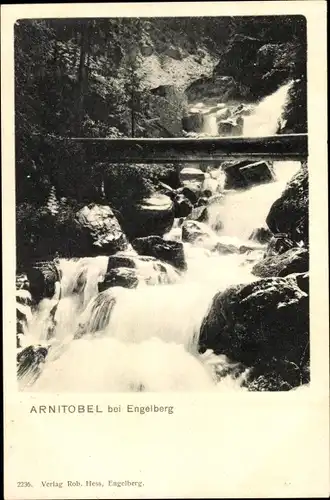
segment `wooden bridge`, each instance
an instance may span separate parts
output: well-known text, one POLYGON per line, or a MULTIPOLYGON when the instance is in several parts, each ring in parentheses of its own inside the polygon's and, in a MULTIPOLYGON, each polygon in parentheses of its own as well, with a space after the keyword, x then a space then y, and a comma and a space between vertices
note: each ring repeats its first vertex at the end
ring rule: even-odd
POLYGON ((289 160, 306 161, 308 154, 308 139, 307 134, 288 134, 262 137, 180 138, 70 138, 63 139, 68 143, 81 143, 86 149, 86 155, 93 160, 105 161, 109 163, 187 163, 191 162, 196 163, 200 162, 215 163, 225 160, 237 159, 270 160, 289 160))

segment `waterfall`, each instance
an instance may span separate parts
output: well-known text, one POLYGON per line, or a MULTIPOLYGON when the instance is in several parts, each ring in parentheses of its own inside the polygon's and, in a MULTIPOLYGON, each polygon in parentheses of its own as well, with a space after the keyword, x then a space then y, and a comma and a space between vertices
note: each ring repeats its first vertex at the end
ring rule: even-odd
POLYGON ((203 117, 203 132, 206 136, 207 135, 215 137, 218 136, 218 132, 217 117, 215 113, 211 113, 209 114, 204 114, 203 117))
MULTIPOLYGON (((162 284, 155 280, 146 285, 143 279, 135 289, 113 287, 98 293, 98 283, 103 280, 107 269, 108 257, 60 260, 61 275, 61 298, 44 299, 28 322, 26 344, 48 344, 49 353, 40 375, 35 381, 27 376, 20 379, 20 390, 40 392, 179 391, 199 390, 222 391, 243 390, 242 383, 246 374, 235 377, 223 374, 224 369, 235 365, 223 356, 217 356, 210 350, 201 355, 197 352, 200 326, 215 293, 235 284, 248 283, 257 279, 251 272, 254 263, 263 251, 259 244, 248 256, 239 253, 223 255, 210 251, 215 242, 229 243, 238 246, 252 243, 247 241, 253 229, 263 225, 269 208, 281 193, 285 185, 300 165, 296 162, 276 162, 274 166, 277 181, 240 191, 228 191, 218 202, 211 205, 207 239, 194 244, 184 243, 187 270, 180 274, 170 265, 166 265, 168 277, 162 284), (47 337, 49 314, 56 304, 55 329, 51 338, 47 337), (216 218, 222 221, 222 229, 214 230, 216 218)), ((264 135, 273 134, 282 111, 291 84, 287 84, 259 104, 252 115, 246 118, 244 133, 248 135, 260 134, 264 135)), ((211 135, 216 135, 216 115, 205 115, 205 129, 211 135)), ((181 240, 181 227, 176 219, 172 229, 164 238, 181 240)), ((151 272, 146 263, 140 266, 141 275, 151 272)), ((224 183, 220 175, 218 183, 224 183)))
POLYGON ((293 84, 293 80, 285 84, 272 94, 263 99, 249 116, 244 117, 243 135, 248 137, 259 136, 268 136, 275 135, 279 127, 285 105, 289 96, 289 92, 293 84))

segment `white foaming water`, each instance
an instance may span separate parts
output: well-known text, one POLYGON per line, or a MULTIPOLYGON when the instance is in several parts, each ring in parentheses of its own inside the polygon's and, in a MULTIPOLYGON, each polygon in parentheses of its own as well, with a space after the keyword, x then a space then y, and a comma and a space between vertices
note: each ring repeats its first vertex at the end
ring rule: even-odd
POLYGON ((276 199, 279 198, 287 183, 297 171, 300 167, 300 162, 294 161, 278 161, 274 163, 274 170, 277 181, 252 187, 245 190, 228 192, 219 203, 211 205, 209 209, 209 223, 213 228, 219 219, 222 223, 223 227, 220 234, 235 237, 239 235, 242 240, 247 240, 255 228, 264 226, 267 215, 271 206, 276 199))
MULTIPOLYGON (((221 376, 221 369, 232 366, 230 361, 209 351, 202 355, 198 353, 198 338, 201 324, 215 294, 231 285, 250 282, 258 279, 250 273, 253 265, 263 251, 259 244, 249 255, 241 254, 220 255, 211 251, 216 241, 238 247, 246 243, 253 229, 264 225, 266 216, 271 205, 280 195, 286 183, 299 167, 299 162, 276 162, 274 166, 277 181, 241 191, 227 192, 220 202, 211 205, 208 235, 202 242, 194 245, 185 242, 184 247, 188 270, 180 276, 170 265, 166 266, 168 279, 160 284, 151 279, 146 287, 145 279, 150 273, 150 262, 140 264, 137 269, 142 281, 136 289, 114 287, 98 294, 98 283, 102 281, 107 268, 107 257, 100 257, 59 261, 62 273, 61 298, 42 300, 38 310, 28 324, 28 343, 52 345, 40 376, 31 386, 28 377, 20 381, 21 390, 45 392, 84 392, 135 391, 244 390, 241 386, 245 373, 237 378, 229 375, 221 376), (49 315, 54 306, 56 325, 53 338, 48 339, 49 315), (215 233, 211 228, 219 218, 223 222, 222 230, 215 233)), ((245 130, 247 135, 268 135, 273 133, 275 124, 281 115, 289 88, 288 84, 258 105, 245 130)), ((164 238, 181 240, 181 227, 176 219, 173 229, 164 238)), ((215 134, 216 116, 206 115, 206 126, 211 136, 215 134)), ((223 182, 220 170, 219 183, 223 182)))
POLYGON ((244 117, 243 135, 248 137, 259 136, 268 136, 276 134, 288 96, 290 90, 294 81, 290 81, 290 82, 280 87, 277 91, 263 99, 256 107, 252 114, 244 117))

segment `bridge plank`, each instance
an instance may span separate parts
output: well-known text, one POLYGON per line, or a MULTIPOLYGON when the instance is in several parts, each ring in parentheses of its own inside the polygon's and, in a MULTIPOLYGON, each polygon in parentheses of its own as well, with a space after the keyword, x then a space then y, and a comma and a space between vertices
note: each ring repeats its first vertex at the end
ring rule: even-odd
POLYGON ((256 160, 262 159, 285 160, 305 160, 308 155, 308 143, 307 134, 289 134, 264 137, 244 137, 196 138, 121 138, 117 139, 109 138, 66 138, 67 144, 80 142, 86 149, 86 153, 96 159, 110 163, 164 163, 201 162, 216 163, 223 160, 234 159, 252 158, 256 160))

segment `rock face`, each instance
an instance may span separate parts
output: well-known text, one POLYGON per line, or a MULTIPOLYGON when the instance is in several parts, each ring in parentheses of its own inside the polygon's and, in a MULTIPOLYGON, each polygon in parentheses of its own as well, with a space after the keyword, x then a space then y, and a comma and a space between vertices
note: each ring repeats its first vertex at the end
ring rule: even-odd
POLYGON ((93 256, 94 255, 111 254, 123 249, 127 248, 128 243, 119 223, 111 208, 105 205, 90 204, 90 205, 83 207, 76 215, 76 219, 78 224, 85 234, 86 238, 85 242, 86 246, 85 251, 85 255, 93 256))
POLYGON ((133 248, 141 255, 147 255, 168 263, 181 270, 186 269, 186 265, 183 244, 177 241, 165 240, 158 236, 150 236, 148 237, 135 239, 132 243, 133 248))
POLYGON ((103 281, 98 283, 98 288, 99 292, 103 292, 112 287, 135 288, 141 285, 150 285, 169 284, 177 282, 181 274, 172 266, 151 256, 132 256, 129 267, 120 265, 120 261, 111 263, 110 266, 118 265, 118 267, 111 267, 106 273, 103 281))
POLYGON ((200 350, 213 349, 216 353, 223 354, 234 360, 244 362, 248 367, 271 362, 273 358, 286 360, 300 366, 305 355, 308 350, 309 340, 309 311, 308 296, 299 288, 295 279, 290 277, 282 278, 266 278, 247 285, 240 285, 232 287, 214 297, 211 307, 202 324, 200 335, 200 350))
POLYGON ((308 214, 309 210, 308 179, 308 175, 307 164, 303 164, 301 168, 288 184, 281 197, 273 203, 266 220, 269 229, 274 233, 285 233, 292 241, 297 242, 303 241, 305 245, 308 245, 308 214))
POLYGON ((204 121, 202 113, 191 113, 183 117, 182 121, 182 125, 183 129, 187 132, 201 132, 203 129, 204 121))
POLYGON ((133 222, 130 233, 132 238, 137 237, 144 237, 151 234, 161 236, 171 229, 174 221, 174 205, 172 200, 166 195, 159 193, 155 193, 155 194, 143 200, 141 204, 135 208, 132 217, 133 222))
POLYGON ((259 277, 282 276, 286 276, 293 273, 304 273, 308 271, 309 267, 309 254, 307 249, 303 248, 292 248, 284 253, 267 257, 255 265, 252 270, 253 274, 259 277))

